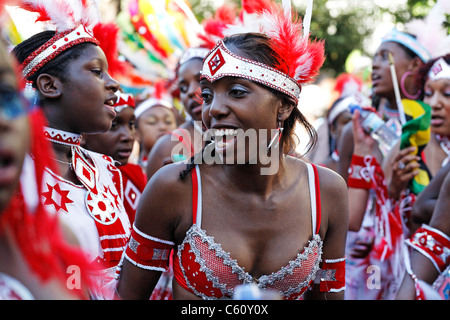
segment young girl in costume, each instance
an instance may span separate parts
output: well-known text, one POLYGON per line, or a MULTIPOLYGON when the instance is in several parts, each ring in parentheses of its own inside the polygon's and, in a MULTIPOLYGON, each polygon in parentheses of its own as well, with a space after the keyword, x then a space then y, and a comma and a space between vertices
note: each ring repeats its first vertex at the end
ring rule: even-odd
POLYGON ((124 195, 124 206, 129 218, 131 224, 133 224, 138 202, 147 182, 147 178, 141 167, 137 164, 130 163, 129 158, 132 152, 136 136, 135 123, 136 123, 135 110, 135 103, 132 95, 118 91, 115 95, 118 95, 118 102, 113 106, 117 114, 112 123, 111 129, 107 132, 98 134, 83 134, 82 146, 86 149, 112 157, 115 163, 122 175, 124 195))
POLYGON ((330 170, 308 164, 302 160, 285 155, 292 147, 294 123, 298 122, 311 128, 296 106, 302 85, 313 80, 324 60, 323 43, 310 41, 308 33, 303 34, 300 21, 288 11, 275 4, 253 14, 252 21, 258 22, 254 33, 247 25, 242 33, 223 38, 206 57, 202 68, 201 85, 203 101, 202 116, 205 124, 215 138, 190 164, 177 163, 164 166, 151 178, 138 208, 135 223, 125 257, 117 288, 118 295, 125 299, 148 299, 162 271, 166 270, 168 254, 175 248, 173 294, 175 299, 206 299, 233 298, 237 285, 254 283, 262 290, 270 288, 286 299, 312 298, 338 299, 343 297, 345 270, 344 250, 347 225, 347 191, 343 179, 330 170), (244 132, 255 132, 259 141, 257 152, 249 147, 238 148, 238 141, 245 136, 244 132), (198 162, 198 158, 215 155, 225 163, 198 162), (274 163, 279 163, 278 170, 272 170, 262 161, 271 155, 274 163), (238 156, 242 156, 243 162, 237 163, 238 156))
POLYGON ((137 107, 135 111, 136 121, 136 135, 139 142, 140 150, 139 163, 144 171, 147 171, 149 153, 156 144, 159 139, 176 128, 176 124, 175 109, 171 101, 166 97, 164 85, 165 85, 164 81, 157 81, 154 86, 154 91, 151 97, 141 102, 137 107))
MULTIPOLYGON (((339 144, 339 152, 340 158, 337 171, 348 181, 350 214, 349 225, 349 238, 347 242, 349 260, 347 261, 348 269, 347 277, 349 289, 346 293, 348 299, 393 299, 399 284, 397 270, 400 266, 399 260, 395 262, 387 258, 393 251, 391 246, 389 253, 382 248, 382 236, 378 234, 381 208, 388 199, 387 195, 376 194, 376 190, 370 182, 364 184, 364 179, 358 173, 357 168, 366 168, 364 156, 370 154, 372 163, 366 165, 372 167, 374 162, 381 164, 384 158, 381 147, 368 135, 362 139, 365 141, 356 147, 354 128, 359 123, 356 117, 359 113, 355 112, 354 121, 344 127, 339 144), (373 273, 368 268, 372 265, 380 268, 381 280, 380 285, 367 286, 367 282, 373 273), (376 251, 373 246, 374 237, 379 246, 376 251)), ((430 56, 427 50, 412 36, 394 29, 383 37, 382 41, 374 56, 372 70, 372 93, 387 102, 379 106, 377 112, 385 121, 394 120, 400 123, 400 115, 398 110, 392 73, 390 56, 394 58, 396 76, 399 82, 398 86, 404 89, 400 91, 401 98, 407 98, 407 93, 418 92, 420 90, 413 77, 430 56)))
POLYGON ((116 114, 113 107, 118 98, 115 94, 120 85, 108 73, 108 64, 104 53, 90 30, 96 22, 97 13, 95 4, 90 1, 70 2, 26 1, 26 3, 18 2, 25 9, 39 13, 39 19, 55 24, 56 31, 44 31, 35 35, 16 46, 13 51, 19 62, 22 75, 39 95, 39 102, 49 124, 44 129, 44 135, 52 144, 56 160, 59 164, 59 174, 47 167, 44 177, 43 203, 47 209, 56 213, 70 227, 86 256, 100 271, 95 276, 100 288, 105 290, 91 292, 92 298, 107 298, 111 296, 106 284, 113 282, 116 267, 119 262, 129 234, 131 226, 123 204, 123 191, 121 174, 110 157, 86 150, 80 146, 82 133, 99 133, 108 131, 116 114))

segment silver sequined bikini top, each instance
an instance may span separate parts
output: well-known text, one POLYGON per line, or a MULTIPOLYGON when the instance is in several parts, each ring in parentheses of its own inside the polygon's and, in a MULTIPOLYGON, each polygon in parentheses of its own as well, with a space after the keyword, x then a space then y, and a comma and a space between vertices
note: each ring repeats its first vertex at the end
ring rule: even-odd
POLYGON ((285 299, 299 299, 315 278, 321 259, 323 242, 318 233, 320 226, 320 208, 318 192, 315 187, 318 177, 314 167, 308 163, 308 168, 312 213, 313 236, 302 252, 297 254, 296 258, 276 272, 256 278, 253 277, 240 266, 237 261, 216 242, 213 237, 207 235, 201 227, 201 189, 200 176, 198 166, 192 174, 197 186, 193 188, 198 205, 195 212, 194 223, 187 232, 184 241, 178 246, 174 262, 174 275, 177 282, 187 290, 205 299, 229 299, 233 297, 235 287, 241 284, 256 283, 260 289, 270 289, 278 291, 285 299))

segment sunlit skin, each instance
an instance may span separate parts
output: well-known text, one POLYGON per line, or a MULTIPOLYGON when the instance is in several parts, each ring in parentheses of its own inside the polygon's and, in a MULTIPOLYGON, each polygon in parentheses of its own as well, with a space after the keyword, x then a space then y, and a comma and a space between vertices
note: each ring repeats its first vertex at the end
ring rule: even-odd
POLYGON ((82 146, 90 150, 110 156, 115 160, 118 166, 126 165, 131 154, 136 135, 135 128, 135 121, 134 108, 130 107, 126 107, 118 113, 112 122, 111 128, 108 132, 99 134, 84 134, 82 146))
POLYGON ((141 151, 146 157, 156 142, 156 141, 164 135, 170 132, 176 128, 176 119, 173 110, 168 109, 167 107, 156 105, 143 112, 139 117, 136 124, 136 133, 137 139, 140 143, 142 149, 141 151))
MULTIPOLYGON (((68 66, 66 81, 48 74, 40 74, 36 81, 40 95, 44 98, 41 103, 50 127, 74 133, 102 133, 108 131, 116 114, 112 106, 117 101, 117 97, 114 93, 119 89, 119 83, 108 74, 108 64, 104 53, 101 48, 93 44, 88 44, 84 49, 80 57, 72 61, 68 66)), ((53 148, 59 161, 61 175, 70 181, 79 184, 75 174, 69 168, 71 154, 69 146, 53 144, 53 148)))
MULTIPOLYGON (((218 80, 212 83, 206 80, 201 80, 202 96, 204 100, 203 105, 203 121, 207 128, 213 131, 221 129, 237 129, 238 135, 234 138, 235 142, 231 144, 233 149, 231 155, 235 159, 225 159, 223 163, 237 163, 238 157, 243 157, 243 162, 247 163, 255 158, 256 154, 249 154, 250 151, 261 151, 267 154, 267 145, 270 140, 271 130, 265 130, 268 128, 276 129, 277 123, 269 123, 270 114, 261 110, 271 110, 275 113, 276 108, 268 108, 268 105, 274 106, 277 102, 275 98, 267 88, 249 80, 232 77, 227 77, 218 80), (256 146, 250 150, 250 140, 244 145, 239 142, 243 142, 240 136, 250 130, 254 131, 256 136, 264 132, 266 136, 262 139, 265 143, 259 145, 259 139, 252 141, 256 146), (245 116, 246 113, 256 114, 260 114, 260 117, 253 117, 245 116), (246 119, 252 119, 247 123, 240 120, 241 118, 246 119), (245 149, 239 148, 245 145, 245 149)), ((226 157, 227 149, 219 150, 216 142, 216 151, 221 152, 226 157)), ((224 139, 230 141, 230 137, 224 139)), ((217 141, 221 137, 216 137, 217 141)))
MULTIPOLYGON (((202 66, 202 60, 198 58, 193 58, 183 63, 179 68, 177 73, 178 83, 178 88, 180 92, 180 99, 186 111, 194 121, 202 122, 202 107, 198 100, 193 98, 200 96, 200 87, 199 83, 202 66)), ((163 166, 173 162, 172 151, 179 146, 180 142, 177 140, 172 141, 171 136, 163 136, 156 143, 148 155, 148 164, 146 170, 148 180, 163 166)), ((192 121, 186 121, 178 127, 188 132, 195 152, 199 151, 203 148, 204 144, 202 137, 196 130, 192 121)), ((182 153, 185 158, 189 158, 190 149, 182 153)))

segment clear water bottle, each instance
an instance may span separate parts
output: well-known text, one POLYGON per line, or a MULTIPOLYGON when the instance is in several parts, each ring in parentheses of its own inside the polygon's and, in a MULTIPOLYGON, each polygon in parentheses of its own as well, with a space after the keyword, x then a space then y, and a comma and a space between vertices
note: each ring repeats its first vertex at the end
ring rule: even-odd
POLYGON ((278 291, 269 289, 260 289, 254 282, 249 284, 245 284, 237 285, 234 290, 233 300, 282 300, 282 297, 278 291))
POLYGON ((364 109, 357 105, 352 105, 349 107, 352 114, 353 114, 355 110, 358 110, 360 114, 360 121, 361 125, 365 132, 369 134, 378 142, 380 149, 385 157, 391 148, 395 145, 400 137, 400 134, 394 130, 392 125, 387 125, 376 113, 366 109, 364 109))

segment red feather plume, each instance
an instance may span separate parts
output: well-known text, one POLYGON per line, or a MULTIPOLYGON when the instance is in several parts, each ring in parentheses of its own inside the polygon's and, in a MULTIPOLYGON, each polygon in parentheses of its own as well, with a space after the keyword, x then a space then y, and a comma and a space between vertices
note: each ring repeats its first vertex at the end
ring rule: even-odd
POLYGON ((204 33, 198 35, 198 38, 204 43, 200 46, 211 49, 214 47, 218 40, 224 37, 223 31, 226 29, 228 24, 233 24, 237 16, 236 8, 232 7, 228 5, 223 5, 217 9, 215 13, 214 18, 205 19, 202 23, 204 33))
POLYGON ((287 74, 301 84, 311 82, 318 74, 320 68, 323 64, 325 60, 324 53, 324 41, 311 41, 308 36, 303 36, 302 26, 302 22, 298 14, 294 12, 290 15, 285 13, 281 6, 271 5, 262 12, 261 16, 267 26, 266 32, 270 38, 271 47, 275 54, 277 61, 275 68, 287 74))
POLYGON ((99 42, 100 46, 104 52, 108 62, 108 72, 113 76, 118 75, 122 75, 126 73, 128 65, 118 59, 118 45, 119 27, 113 23, 99 23, 94 26, 93 30, 94 36, 99 42))

